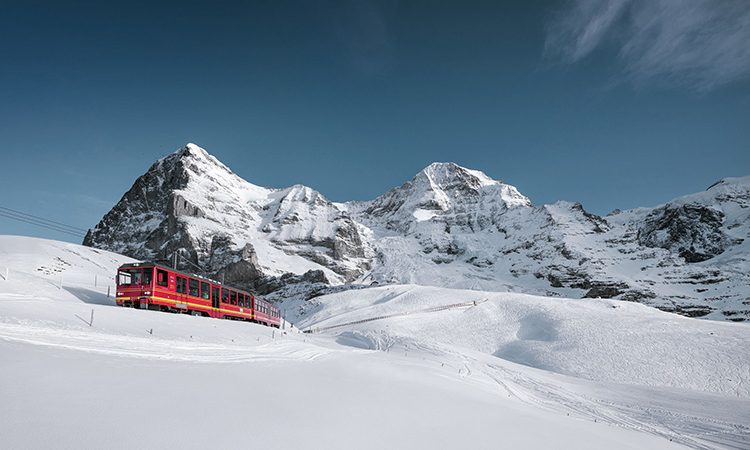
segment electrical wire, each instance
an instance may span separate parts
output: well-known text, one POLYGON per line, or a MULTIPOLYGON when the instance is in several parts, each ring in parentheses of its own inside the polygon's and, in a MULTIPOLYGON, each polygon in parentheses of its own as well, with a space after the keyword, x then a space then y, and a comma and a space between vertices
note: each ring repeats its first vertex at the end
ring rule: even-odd
POLYGON ((22 216, 20 215, 7 212, 3 209, 0 209, 0 217, 6 218, 33 225, 53 231, 79 237, 83 237, 85 233, 77 231, 40 220, 22 216))
POLYGON ((62 228, 68 229, 75 232, 86 233, 88 230, 78 227, 65 224, 61 222, 56 221, 37 216, 20 211, 5 207, 0 206, 0 211, 4 211, 11 214, 31 219, 42 222, 47 223, 53 226, 58 226, 62 228))

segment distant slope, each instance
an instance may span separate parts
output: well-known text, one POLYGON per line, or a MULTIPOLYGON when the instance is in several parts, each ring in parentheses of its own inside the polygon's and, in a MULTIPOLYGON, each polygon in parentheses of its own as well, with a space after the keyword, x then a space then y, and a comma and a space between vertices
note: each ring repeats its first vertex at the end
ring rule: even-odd
POLYGON ((409 339, 423 344, 447 344, 552 372, 604 382, 687 389, 750 399, 750 374, 750 329, 747 325, 698 321, 663 312, 635 303, 588 299, 560 299, 519 294, 472 291, 408 285, 373 288, 322 296, 300 305, 293 301, 283 305, 287 311, 303 315, 297 326, 312 329, 374 317, 469 301, 478 301, 477 306, 453 311, 412 315, 347 327, 341 330, 353 330, 373 340, 372 345, 384 347, 389 339, 409 339))

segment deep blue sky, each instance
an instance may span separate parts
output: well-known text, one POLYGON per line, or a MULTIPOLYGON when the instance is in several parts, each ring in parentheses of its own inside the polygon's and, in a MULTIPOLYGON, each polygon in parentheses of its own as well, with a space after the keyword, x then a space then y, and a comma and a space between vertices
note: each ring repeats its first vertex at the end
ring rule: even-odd
MULTIPOLYGON (((602 215, 615 208, 650 206, 702 189, 722 177, 750 174, 750 82, 741 76, 708 87, 674 74, 636 77, 614 42, 604 42, 584 58, 555 58, 545 46, 556 17, 572 4, 548 1, 490 2, 451 1, 355 2, 243 2, 242 7, 204 2, 4 2, 0 8, 0 204, 84 228, 92 227, 155 160, 190 141, 201 145, 246 179, 258 185, 280 187, 302 182, 336 201, 370 199, 407 180, 432 161, 453 161, 513 184, 537 204, 564 200, 581 201, 588 210, 602 215)), ((0 234, 34 235, 77 241, 71 237, 0 218, 0 234)))

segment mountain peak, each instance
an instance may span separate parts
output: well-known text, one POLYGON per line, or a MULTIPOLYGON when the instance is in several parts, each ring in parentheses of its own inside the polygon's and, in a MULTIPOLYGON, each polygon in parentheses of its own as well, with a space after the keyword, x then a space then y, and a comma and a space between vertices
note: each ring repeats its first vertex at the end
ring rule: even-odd
POLYGON ((157 161, 156 167, 177 167, 197 175, 212 175, 225 174, 219 176, 227 176, 236 177, 232 170, 215 157, 198 145, 193 143, 187 143, 176 151, 157 161), (167 166, 163 166, 166 162, 167 166))
POLYGON ((191 158, 207 160, 213 160, 218 161, 204 149, 198 145, 193 143, 187 143, 182 147, 177 150, 168 156, 175 156, 179 158, 191 158))
POLYGON ((452 162, 433 162, 422 170, 418 176, 423 174, 430 180, 432 184, 442 187, 446 187, 457 183, 462 184, 466 184, 476 189, 482 186, 496 185, 501 183, 491 178, 481 171, 466 168, 452 162))
POLYGON ((210 156, 206 150, 196 144, 192 143, 187 143, 182 149, 184 152, 189 153, 196 156, 204 156, 202 157, 210 156))
MULTIPOLYGON (((452 162, 433 162, 416 175, 412 182, 416 186, 422 185, 429 191, 435 192, 437 196, 446 199, 466 195, 473 195, 482 191, 487 195, 499 197, 508 207, 519 206, 531 206, 530 200, 522 194, 513 186, 491 178, 481 171, 464 167, 452 162), (450 196, 447 192, 453 192, 450 196)), ((437 203, 444 204, 445 200, 439 200, 437 203)))

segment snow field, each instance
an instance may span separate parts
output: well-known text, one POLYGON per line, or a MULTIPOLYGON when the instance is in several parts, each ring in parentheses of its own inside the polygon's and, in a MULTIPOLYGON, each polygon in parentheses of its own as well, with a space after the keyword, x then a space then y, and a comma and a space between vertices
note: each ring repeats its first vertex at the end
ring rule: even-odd
POLYGON ((407 448, 522 448, 537 449, 748 448, 750 444, 747 362, 747 325, 700 321, 666 314, 641 305, 610 301, 572 300, 412 286, 387 286, 320 297, 309 303, 289 303, 285 308, 300 313, 298 327, 316 327, 465 301, 488 299, 475 307, 398 317, 334 330, 326 334, 302 334, 296 327, 283 332, 254 324, 114 307, 103 288, 88 286, 92 273, 113 273, 124 257, 69 244, 27 238, 0 237, 0 266, 13 264, 10 280, 0 280, 0 439, 4 448, 295 448, 356 449, 407 448), (61 288, 35 269, 59 259, 64 282, 61 288), (713 375, 719 372, 738 379, 729 381, 713 375), (94 309, 93 327, 87 323, 94 309))

